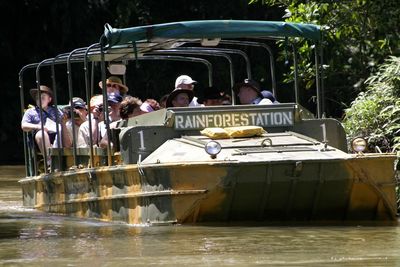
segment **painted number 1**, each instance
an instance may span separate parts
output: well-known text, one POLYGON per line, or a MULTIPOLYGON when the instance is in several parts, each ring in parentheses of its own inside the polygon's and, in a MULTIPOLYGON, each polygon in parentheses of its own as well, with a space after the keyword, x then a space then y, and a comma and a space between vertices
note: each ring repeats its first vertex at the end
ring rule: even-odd
POLYGON ((144 141, 143 131, 144 130, 138 132, 138 133, 140 137, 140 145, 139 150, 145 150, 144 141))

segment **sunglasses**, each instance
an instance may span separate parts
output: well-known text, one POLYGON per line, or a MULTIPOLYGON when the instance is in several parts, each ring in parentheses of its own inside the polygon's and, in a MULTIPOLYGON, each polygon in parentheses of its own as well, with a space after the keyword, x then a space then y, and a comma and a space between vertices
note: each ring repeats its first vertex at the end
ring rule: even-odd
POLYGON ((118 88, 120 87, 116 84, 113 84, 109 83, 105 85, 108 87, 118 88))

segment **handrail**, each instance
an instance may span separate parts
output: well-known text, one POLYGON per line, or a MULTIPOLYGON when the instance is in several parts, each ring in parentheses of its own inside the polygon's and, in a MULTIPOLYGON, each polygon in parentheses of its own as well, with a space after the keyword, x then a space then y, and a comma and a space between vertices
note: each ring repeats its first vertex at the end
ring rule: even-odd
MULTIPOLYGON (((42 109, 41 100, 41 92, 40 85, 41 87, 40 74, 40 69, 42 65, 46 62, 46 63, 54 61, 53 60, 53 58, 49 58, 51 59, 46 59, 39 63, 36 68, 36 82, 37 86, 39 103, 40 121, 42 134, 44 133, 43 111, 42 109)), ((42 140, 44 165, 44 171, 46 175, 48 173, 47 166, 47 151, 45 148, 45 138, 42 136, 42 140)), ((56 112, 56 133, 59 138, 60 134, 59 136, 58 118, 58 109, 56 112)))
MULTIPOLYGON (((94 157, 93 146, 92 131, 92 127, 91 123, 92 119, 91 120, 90 104, 90 100, 93 93, 92 92, 91 87, 90 89, 92 83, 89 83, 89 80, 88 75, 89 77, 88 68, 88 54, 91 49, 97 46, 100 46, 100 44, 96 43, 88 47, 87 48, 85 52, 84 63, 85 82, 86 102, 88 106, 88 117, 89 125, 88 123, 89 128, 89 132, 90 156, 90 165, 93 169, 94 165, 94 157)), ((91 77, 93 78, 93 72, 92 73, 91 77)), ((93 71, 93 67, 92 70, 93 71)))
MULTIPOLYGON (((275 65, 273 53, 273 52, 269 45, 266 44, 261 42, 249 41, 228 40, 222 39, 224 40, 220 40, 219 44, 226 44, 242 46, 250 46, 259 47, 263 48, 267 50, 269 56, 271 76, 272 90, 274 96, 276 96, 276 86, 275 65)), ((186 43, 198 43, 201 41, 197 41, 195 42, 193 41, 184 42, 186 43)))
MULTIPOLYGON (((234 72, 232 60, 229 56, 224 53, 218 52, 210 52, 199 50, 182 50, 182 51, 178 49, 169 49, 165 50, 155 50, 148 54, 154 55, 152 54, 160 54, 158 53, 165 54, 191 54, 198 55, 217 56, 221 56, 227 59, 227 60, 229 64, 230 71, 231 85, 231 90, 234 90, 232 89, 233 87, 235 82, 234 77, 234 72)), ((232 97, 233 101, 234 103, 234 97, 233 99, 232 97)))
POLYGON ((225 53, 230 54, 235 54, 239 55, 243 57, 246 63, 246 71, 247 77, 248 79, 252 79, 251 69, 251 65, 250 60, 248 56, 244 51, 237 49, 220 48, 208 47, 179 47, 176 49, 183 50, 194 50, 201 51, 212 52, 216 51, 225 53))
POLYGON ((72 83, 71 62, 72 55, 78 52, 85 51, 88 49, 86 47, 82 48, 78 48, 69 53, 68 57, 67 58, 67 70, 68 88, 70 103, 70 113, 72 124, 71 122, 72 130, 72 138, 73 156, 74 166, 77 166, 77 159, 76 155, 77 147, 77 139, 75 131, 76 124, 75 126, 74 111, 73 94, 72 83))
POLYGON ((104 51, 106 40, 106 36, 105 38, 104 33, 99 40, 101 56, 101 77, 102 85, 103 105, 104 119, 105 123, 107 136, 108 136, 107 141, 107 152, 108 166, 112 165, 111 144, 110 117, 109 119, 108 108, 107 94, 106 77, 105 72, 106 68, 105 63, 105 56, 104 51))
POLYGON ((151 55, 147 54, 144 56, 137 59, 140 60, 164 60, 179 61, 196 62, 205 64, 208 69, 209 83, 210 88, 213 85, 212 70, 213 72, 212 65, 208 60, 200 58, 192 57, 188 57, 169 55, 151 55))
MULTIPOLYGON (((36 68, 38 64, 39 63, 31 63, 33 64, 24 65, 26 66, 22 67, 19 73, 19 82, 21 109, 21 114, 23 117, 25 107, 24 96, 24 92, 23 87, 24 89, 23 80, 23 75, 26 70, 32 68, 36 68)), ((27 144, 26 139, 27 141, 27 134, 24 130, 23 133, 23 138, 24 152, 25 166, 26 176, 32 176, 31 170, 29 170, 28 163, 28 153, 27 144)), ((35 156, 34 158, 34 172, 35 176, 37 173, 35 156)))
POLYGON ((317 97, 316 95, 317 101, 317 118, 321 118, 321 107, 320 103, 321 101, 320 96, 321 98, 320 85, 320 69, 319 64, 318 47, 319 47, 317 43, 315 45, 315 60, 316 78, 316 91, 317 97))

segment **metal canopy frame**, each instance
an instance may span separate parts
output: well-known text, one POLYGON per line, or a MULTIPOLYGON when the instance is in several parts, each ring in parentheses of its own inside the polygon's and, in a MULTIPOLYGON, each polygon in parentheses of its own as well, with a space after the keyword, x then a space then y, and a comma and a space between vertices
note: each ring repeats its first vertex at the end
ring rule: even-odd
MULTIPOLYGON (((73 107, 72 63, 83 63, 85 82, 86 100, 88 104, 93 93, 94 63, 99 61, 101 65, 101 78, 104 89, 106 80, 106 62, 125 62, 129 60, 163 60, 186 61, 201 63, 207 66, 210 87, 213 83, 212 66, 210 62, 202 58, 180 56, 184 54, 216 56, 224 57, 229 63, 230 67, 231 85, 234 86, 234 70, 232 60, 228 54, 237 54, 242 56, 246 63, 247 78, 251 78, 250 60, 245 52, 239 49, 234 49, 207 47, 181 47, 187 43, 198 43, 202 40, 198 34, 190 35, 173 35, 168 38, 162 37, 158 39, 153 35, 144 35, 145 38, 131 39, 124 41, 120 40, 113 45, 109 38, 114 38, 116 32, 123 34, 125 29, 113 29, 109 26, 101 37, 99 42, 83 48, 79 48, 67 53, 60 54, 53 58, 46 59, 40 62, 26 65, 19 71, 19 82, 21 106, 21 114, 25 109, 24 94, 24 81, 23 77, 27 69, 35 69, 36 79, 36 86, 40 93, 41 78, 40 68, 51 66, 52 86, 54 93, 54 101, 57 106, 57 88, 55 66, 61 64, 67 64, 68 94, 73 107), (92 71, 89 71, 89 62, 92 62, 92 71)), ((317 108, 317 117, 321 118, 323 111, 321 96, 323 96, 323 86, 320 62, 322 62, 322 50, 319 42, 321 38, 316 36, 320 26, 312 25, 290 24, 290 30, 297 29, 287 35, 297 36, 301 31, 294 33, 299 29, 304 30, 306 37, 311 39, 316 43, 314 59, 316 74, 317 108)), ((268 51, 273 94, 276 94, 275 63, 271 48, 263 42, 222 39, 218 43, 231 45, 260 47, 268 51)), ((273 35, 266 38, 260 34, 265 30, 261 25, 267 25, 273 27, 281 27, 285 23, 267 24, 260 22, 229 21, 229 25, 243 34, 247 31, 237 26, 248 23, 257 31, 256 35, 247 36, 251 38, 275 40, 283 40, 279 36, 273 35)), ((186 25, 192 27, 208 25, 213 22, 222 27, 227 22, 213 21, 187 22, 175 24, 170 24, 179 27, 186 25)), ((139 32, 148 34, 152 26, 128 28, 125 32, 139 32), (141 32, 141 28, 146 29, 141 32)), ((24 143, 25 163, 31 162, 26 142, 28 134, 24 132, 24 143)), ((33 170, 26 167, 27 176, 37 175, 38 171, 35 157, 33 170)), ((108 165, 112 165, 111 145, 109 137, 107 148, 108 165)), ((298 83, 297 69, 295 66, 295 98, 298 104, 298 83)), ((93 143, 91 138, 90 143, 90 167, 94 167, 93 143)), ((73 142, 72 152, 73 150, 74 165, 77 166, 77 151, 76 142, 73 142)), ((108 115, 105 114, 106 129, 110 137, 110 132, 108 115)), ((168 27, 164 29, 165 24, 153 26, 158 27, 168 36, 168 27)), ((296 47, 292 44, 295 65, 297 64, 297 54, 296 47)), ((224 38, 233 38, 234 34, 224 30, 224 38)), ((103 104, 107 108, 106 90, 103 89, 103 104)), ((59 136, 59 119, 57 113, 57 136, 59 136)), ((72 123, 73 137, 76 141, 74 122, 72 123)), ((47 161, 47 150, 42 157, 47 161)), ((212 37, 216 33, 210 33, 205 37, 212 37)), ((61 152, 59 151, 59 164, 61 164, 61 152)), ((89 111, 87 116, 91 121, 91 115, 89 111)), ((43 121, 41 121, 41 129, 44 129, 43 121)), ((57 137, 59 148, 61 139, 57 137)), ((89 122, 90 134, 93 133, 89 122)), ((44 172, 47 173, 47 167, 44 172)), ((44 146, 44 139, 42 145, 44 146)))

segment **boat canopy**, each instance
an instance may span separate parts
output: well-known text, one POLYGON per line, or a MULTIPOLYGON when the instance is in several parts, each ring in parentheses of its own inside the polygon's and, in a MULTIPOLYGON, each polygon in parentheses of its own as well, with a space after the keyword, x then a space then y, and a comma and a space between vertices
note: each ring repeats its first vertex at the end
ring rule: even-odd
POLYGON ((219 38, 274 37, 301 37, 317 41, 321 39, 321 29, 319 25, 300 23, 292 23, 277 21, 259 21, 237 20, 201 20, 199 21, 189 21, 168 23, 144 26, 140 26, 120 29, 116 28, 112 28, 109 24, 105 24, 105 30, 104 34, 107 39, 106 44, 110 47, 117 45, 122 45, 127 43, 147 40, 158 39, 201 38, 208 38, 206 39, 219 38))

